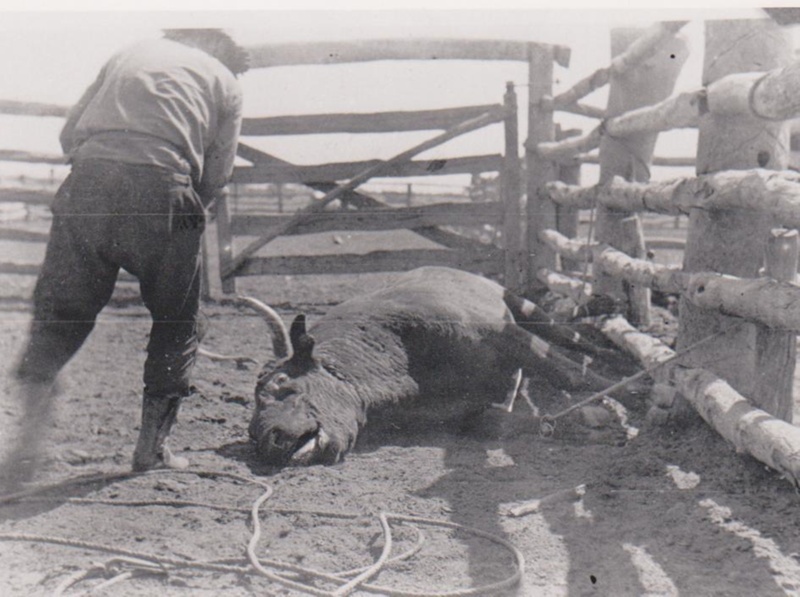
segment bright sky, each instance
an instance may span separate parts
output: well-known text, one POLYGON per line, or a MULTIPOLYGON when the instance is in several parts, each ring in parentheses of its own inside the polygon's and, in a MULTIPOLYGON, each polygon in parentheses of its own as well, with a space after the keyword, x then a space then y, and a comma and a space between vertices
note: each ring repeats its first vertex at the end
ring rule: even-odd
MULTIPOLYGON (((686 19, 693 21, 684 30, 693 52, 676 86, 677 91, 699 87, 702 58, 702 20, 716 18, 750 18, 764 15, 757 9, 745 6, 717 9, 657 8, 633 10, 617 8, 595 9, 577 8, 574 2, 558 2, 560 9, 514 10, 513 2, 494 2, 499 9, 452 10, 404 10, 411 2, 381 4, 384 10, 323 10, 314 5, 308 10, 237 10, 153 11, 148 0, 134 3, 138 10, 99 12, 91 2, 68 2, 40 12, 4 12, 0 17, 0 99, 73 104, 112 52, 141 38, 159 36, 162 27, 187 26, 225 27, 242 43, 387 38, 441 37, 530 40, 567 45, 573 50, 569 69, 556 68, 556 93, 610 62, 609 28, 621 26, 647 26, 659 20, 686 19)), ((331 112, 366 112, 435 108, 501 102, 506 80, 527 84, 526 66, 512 63, 450 63, 426 64, 400 62, 316 67, 273 68, 251 71, 240 78, 245 92, 245 116, 331 112)), ((331 135, 308 138, 273 138, 261 146, 297 164, 390 156, 427 137, 430 133, 390 135, 331 135)), ((59 119, 0 116, 0 148, 58 153, 59 119)), ((498 125, 431 152, 425 157, 502 152, 502 139, 498 125)), ((663 155, 691 155, 694 149, 691 132, 663 133, 657 152, 663 155)), ((568 127, 577 126, 588 132, 594 125, 594 121, 561 115, 557 118, 568 127)), ((200 4, 203 8, 241 7, 245 2, 213 2, 200 4)), ((587 98, 587 103, 605 107, 604 91, 587 98)), ((44 3, 26 0, 24 9, 32 11, 44 3)), ((521 106, 527 100, 524 86, 519 88, 521 106)), ((292 3, 295 9, 315 4, 301 1, 292 3)), ((10 165, 0 163, 0 176, 6 173, 10 165)), ((436 8, 446 3, 426 2, 436 8)), ((355 5, 331 3, 334 7, 355 5)))

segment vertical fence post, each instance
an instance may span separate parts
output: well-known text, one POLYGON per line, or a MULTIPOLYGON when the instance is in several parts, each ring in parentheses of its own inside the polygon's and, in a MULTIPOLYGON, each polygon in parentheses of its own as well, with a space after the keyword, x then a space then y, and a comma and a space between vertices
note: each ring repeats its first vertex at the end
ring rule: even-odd
MULTIPOLYGON (((670 96, 681 69, 688 55, 686 44, 681 38, 673 38, 642 63, 622 74, 612 73, 609 84, 609 96, 606 114, 607 119, 636 108, 656 103, 670 96)), ((648 182, 650 177, 649 170, 658 133, 642 133, 622 138, 602 137, 600 147, 600 182, 605 183, 617 175, 631 181, 648 182)), ((599 206, 597 210, 596 235, 599 242, 608 244, 635 257, 644 258, 645 244, 641 224, 628 221, 632 217, 639 219, 636 215, 599 206)), ((649 325, 650 289, 628 285, 599 271, 594 284, 594 292, 626 300, 629 307, 628 318, 636 325, 649 325)), ((639 28, 621 28, 611 30, 612 57, 620 54, 647 30, 639 28)))
POLYGON ((275 187, 276 190, 278 209, 279 214, 284 212, 283 183, 277 183, 275 187))
MULTIPOLYGON (((773 361, 784 362, 789 369, 777 380, 759 379, 757 385, 762 389, 754 397, 757 406, 779 418, 791 423, 794 409, 792 388, 796 359, 796 350, 797 334, 792 331, 770 329, 758 324, 756 335, 756 372, 760 378, 771 374, 773 361)), ((767 245, 766 258, 766 275, 781 281, 794 282, 797 278, 800 237, 797 230, 775 229, 770 232, 767 245)))
MULTIPOLYGON (((642 222, 637 213, 619 220, 618 224, 619 236, 617 248, 630 256, 643 260, 647 258, 647 251, 642 222)), ((638 287, 628 282, 623 282, 623 289, 628 300, 629 310, 629 319, 632 323, 646 328, 652 324, 651 314, 651 292, 649 288, 638 287)))
POLYGON ((555 131, 551 98, 553 93, 553 70, 554 54, 552 49, 532 44, 529 51, 529 94, 528 117, 528 137, 525 143, 526 154, 527 228, 527 274, 524 283, 529 293, 540 285, 537 281, 537 271, 542 268, 555 269, 557 256, 553 250, 539 240, 539 231, 546 229, 556 229, 556 205, 541 191, 545 184, 556 179, 557 173, 556 164, 538 155, 537 150, 538 143, 555 141, 555 131))
POLYGON ((231 231, 231 226, 229 206, 227 197, 223 195, 216 200, 215 204, 217 228, 217 239, 219 251, 219 267, 223 294, 234 294, 236 290, 235 276, 225 276, 223 272, 227 271, 231 265, 233 260, 233 239, 231 231))
POLYGON ((505 148, 500 183, 501 197, 504 212, 503 233, 503 245, 505 252, 505 269, 504 282, 506 287, 515 292, 522 292, 522 282, 524 278, 524 249, 522 242, 521 166, 519 154, 519 146, 517 96, 512 82, 507 82, 504 103, 506 110, 505 125, 505 148))
MULTIPOLYGON (((794 359, 788 348, 760 346, 756 351, 756 326, 720 314, 701 310, 681 299, 678 349, 685 348, 716 332, 728 332, 689 354, 683 362, 690 366, 705 367, 729 382, 740 393, 755 401, 759 395, 773 396, 790 388, 794 359), (771 353, 769 362, 756 355, 771 353)), ((683 268, 686 272, 712 271, 747 278, 757 277, 763 265, 773 221, 771 217, 755 210, 711 211, 694 208, 690 213, 688 236, 683 268)), ((700 118, 696 172, 700 175, 723 170, 763 168, 780 170, 787 168, 789 148, 789 123, 765 121, 748 114, 718 115, 707 113, 700 118)), ((706 45, 703 84, 707 85, 724 76, 739 72, 765 71, 784 66, 792 60, 792 47, 787 34, 773 22, 767 19, 712 21, 706 23, 706 45)))

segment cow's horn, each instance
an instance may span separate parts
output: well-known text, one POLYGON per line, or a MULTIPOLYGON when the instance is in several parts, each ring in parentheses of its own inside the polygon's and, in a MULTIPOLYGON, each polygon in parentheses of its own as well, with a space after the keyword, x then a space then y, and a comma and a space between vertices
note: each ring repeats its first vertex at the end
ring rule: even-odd
POLYGON ((260 314, 270 328, 272 338, 273 350, 277 358, 282 359, 290 357, 290 344, 288 331, 283 321, 276 311, 264 303, 254 298, 245 296, 241 296, 237 298, 241 303, 250 307, 260 314))

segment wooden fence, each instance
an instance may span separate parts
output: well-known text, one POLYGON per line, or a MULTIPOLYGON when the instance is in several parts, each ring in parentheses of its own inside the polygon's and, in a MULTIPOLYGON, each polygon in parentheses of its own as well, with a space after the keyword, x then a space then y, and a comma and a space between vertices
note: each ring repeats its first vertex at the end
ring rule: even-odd
MULTIPOLYGON (((603 111, 573 101, 580 97, 565 95, 551 102, 553 64, 568 65, 569 48, 528 42, 436 40, 374 41, 308 44, 275 44, 249 48, 253 68, 382 60, 493 60, 516 61, 528 64, 529 120, 526 155, 520 160, 517 115, 517 99, 513 86, 508 85, 502 103, 437 110, 359 114, 325 114, 244 119, 243 135, 296 135, 345 132, 366 133, 441 129, 445 132, 391 159, 314 165, 294 165, 241 142, 238 155, 252 165, 235 169, 234 184, 239 188, 260 183, 299 183, 327 194, 297 214, 233 214, 226 199, 216 205, 219 275, 224 292, 235 292, 235 278, 242 275, 359 272, 407 269, 424 264, 442 264, 502 276, 507 286, 523 292, 535 279, 535 268, 530 267, 531 242, 522 234, 536 219, 524 213, 523 194, 531 195, 541 174, 569 176, 570 163, 554 168, 530 148, 561 138, 553 121, 553 108, 579 114, 597 115, 603 111), (373 176, 392 177, 428 176, 500 172, 500 201, 393 207, 356 189, 373 176), (342 230, 388 230, 407 229, 440 245, 442 249, 374 252, 366 255, 255 257, 255 253, 268 242, 280 235, 342 230), (464 133, 495 123, 504 124, 505 142, 502 153, 451 158, 446 160, 412 160, 414 155, 464 133), (488 245, 441 228, 481 226, 488 223, 501 231, 502 246, 488 245), (236 238, 255 235, 257 239, 235 255, 236 238), (338 197, 344 208, 335 210, 324 208, 338 197), (522 181, 522 165, 534 174, 522 181)), ((577 87, 587 92, 614 72, 623 73, 649 54, 661 38, 670 36, 671 26, 661 27, 616 60, 613 69, 607 69, 577 87)), ((0 113, 44 117, 64 117, 67 106, 0 100, 0 113)), ((49 190, 0 188, 0 200, 48 203, 52 195, 49 190)), ((62 156, 0 149, 0 160, 63 165, 62 156)), ((564 210, 559 215, 560 230, 575 230, 578 214, 564 210)), ((0 264, 0 272, 20 271, 17 264, 0 264)), ((15 230, 0 230, 0 239, 20 236, 15 230)), ((582 154, 581 161, 591 162, 596 156, 582 154)), ((25 273, 34 273, 35 266, 26 266, 25 273)))
MULTIPOLYGON (((216 209, 220 271, 224 293, 235 292, 235 277, 248 275, 338 273, 404 270, 427 264, 448 265, 487 274, 502 274, 511 286, 521 286, 525 278, 521 177, 518 134, 517 99, 513 85, 508 83, 502 103, 433 110, 355 114, 321 114, 250 119, 243 122, 243 136, 348 133, 389 133, 403 131, 440 130, 444 132, 387 160, 298 166, 241 143, 238 154, 253 165, 235 169, 235 183, 302 183, 326 194, 294 215, 232 216, 226 199, 219 201, 216 209), (477 203, 444 203, 422 206, 393 207, 356 189, 373 177, 410 177, 476 173, 500 172, 501 200, 477 203), (438 244, 442 249, 378 251, 364 255, 256 257, 256 252, 278 236, 327 231, 382 231, 408 229, 438 244), (505 143, 502 153, 450 158, 446 160, 413 160, 415 156, 454 138, 497 122, 504 125, 505 143), (441 227, 479 226, 489 224, 502 230, 502 246, 486 245, 441 227), (258 237, 236 253, 236 236, 258 237), (334 210, 329 207, 337 198, 341 207, 334 210)), ((549 80, 553 61, 566 66, 570 57, 568 48, 526 42, 445 40, 375 40, 367 41, 310 44, 274 44, 248 48, 253 68, 313 64, 318 65, 387 60, 498 60, 527 62, 531 81, 538 81, 544 72, 549 80)))
MULTIPOLYGON (((706 26, 704 88, 615 112, 614 87, 635 97, 639 91, 630 85, 648 77, 599 77, 596 73, 585 80, 611 82, 609 112, 598 115, 603 123, 588 134, 535 147, 540 157, 554 164, 580 161, 584 153, 599 146, 600 182, 592 187, 538 180, 539 200, 550 208, 595 210, 597 238, 578 240, 543 222, 530 240, 539 282, 583 302, 595 293, 624 296, 629 320, 616 316, 603 324, 607 336, 651 367, 677 353, 646 333, 649 303, 641 299, 643 289, 680 294, 680 318, 677 344, 678 364, 657 375, 656 407, 673 413, 675 392, 687 399, 704 418, 740 451, 746 451, 798 484, 800 480, 800 429, 792 424, 796 334, 800 327, 800 287, 795 284, 798 264, 798 228, 800 224, 800 176, 788 170, 789 120, 800 116, 794 96, 800 89, 800 63, 794 61, 786 33, 769 20, 708 22, 706 26), (637 143, 643 135, 685 127, 698 127, 697 176, 650 183, 627 164, 648 163, 649 157, 637 143), (689 229, 683 268, 657 265, 643 255, 639 212, 689 215, 689 229), (578 279, 558 267, 559 259, 572 263, 591 263, 592 279, 578 279), (603 216, 610 234, 603 236, 603 216)), ((561 95, 573 99, 585 90, 577 88, 561 95)))

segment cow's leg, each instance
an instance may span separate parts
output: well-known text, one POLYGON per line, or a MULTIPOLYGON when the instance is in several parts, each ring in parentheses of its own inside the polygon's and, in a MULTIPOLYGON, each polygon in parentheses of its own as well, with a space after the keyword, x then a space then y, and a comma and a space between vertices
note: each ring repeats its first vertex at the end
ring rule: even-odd
POLYGON ((594 372, 585 365, 579 364, 566 356, 553 345, 513 323, 506 325, 505 331, 496 341, 498 349, 508 356, 510 360, 531 373, 542 376, 555 387, 569 390, 600 391, 612 385, 616 382, 594 372))
POLYGON ((519 326, 536 335, 558 346, 592 356, 605 357, 618 360, 618 354, 611 349, 598 346, 585 338, 576 330, 576 326, 570 326, 558 322, 536 303, 505 291, 503 299, 519 326))
POLYGON ((521 368, 516 371, 512 377, 513 382, 511 388, 507 394, 503 403, 492 403, 491 406, 498 409, 503 410, 508 413, 512 412, 517 397, 523 380, 523 371, 521 368))
POLYGON ((630 375, 639 370, 638 366, 630 356, 610 346, 602 346, 607 340, 589 324, 566 324, 555 321, 551 316, 535 303, 512 294, 506 291, 503 298, 506 305, 519 326, 553 344, 568 351, 564 356, 570 356, 575 360, 582 355, 584 366, 593 365, 596 370, 613 371, 612 375, 630 375))

